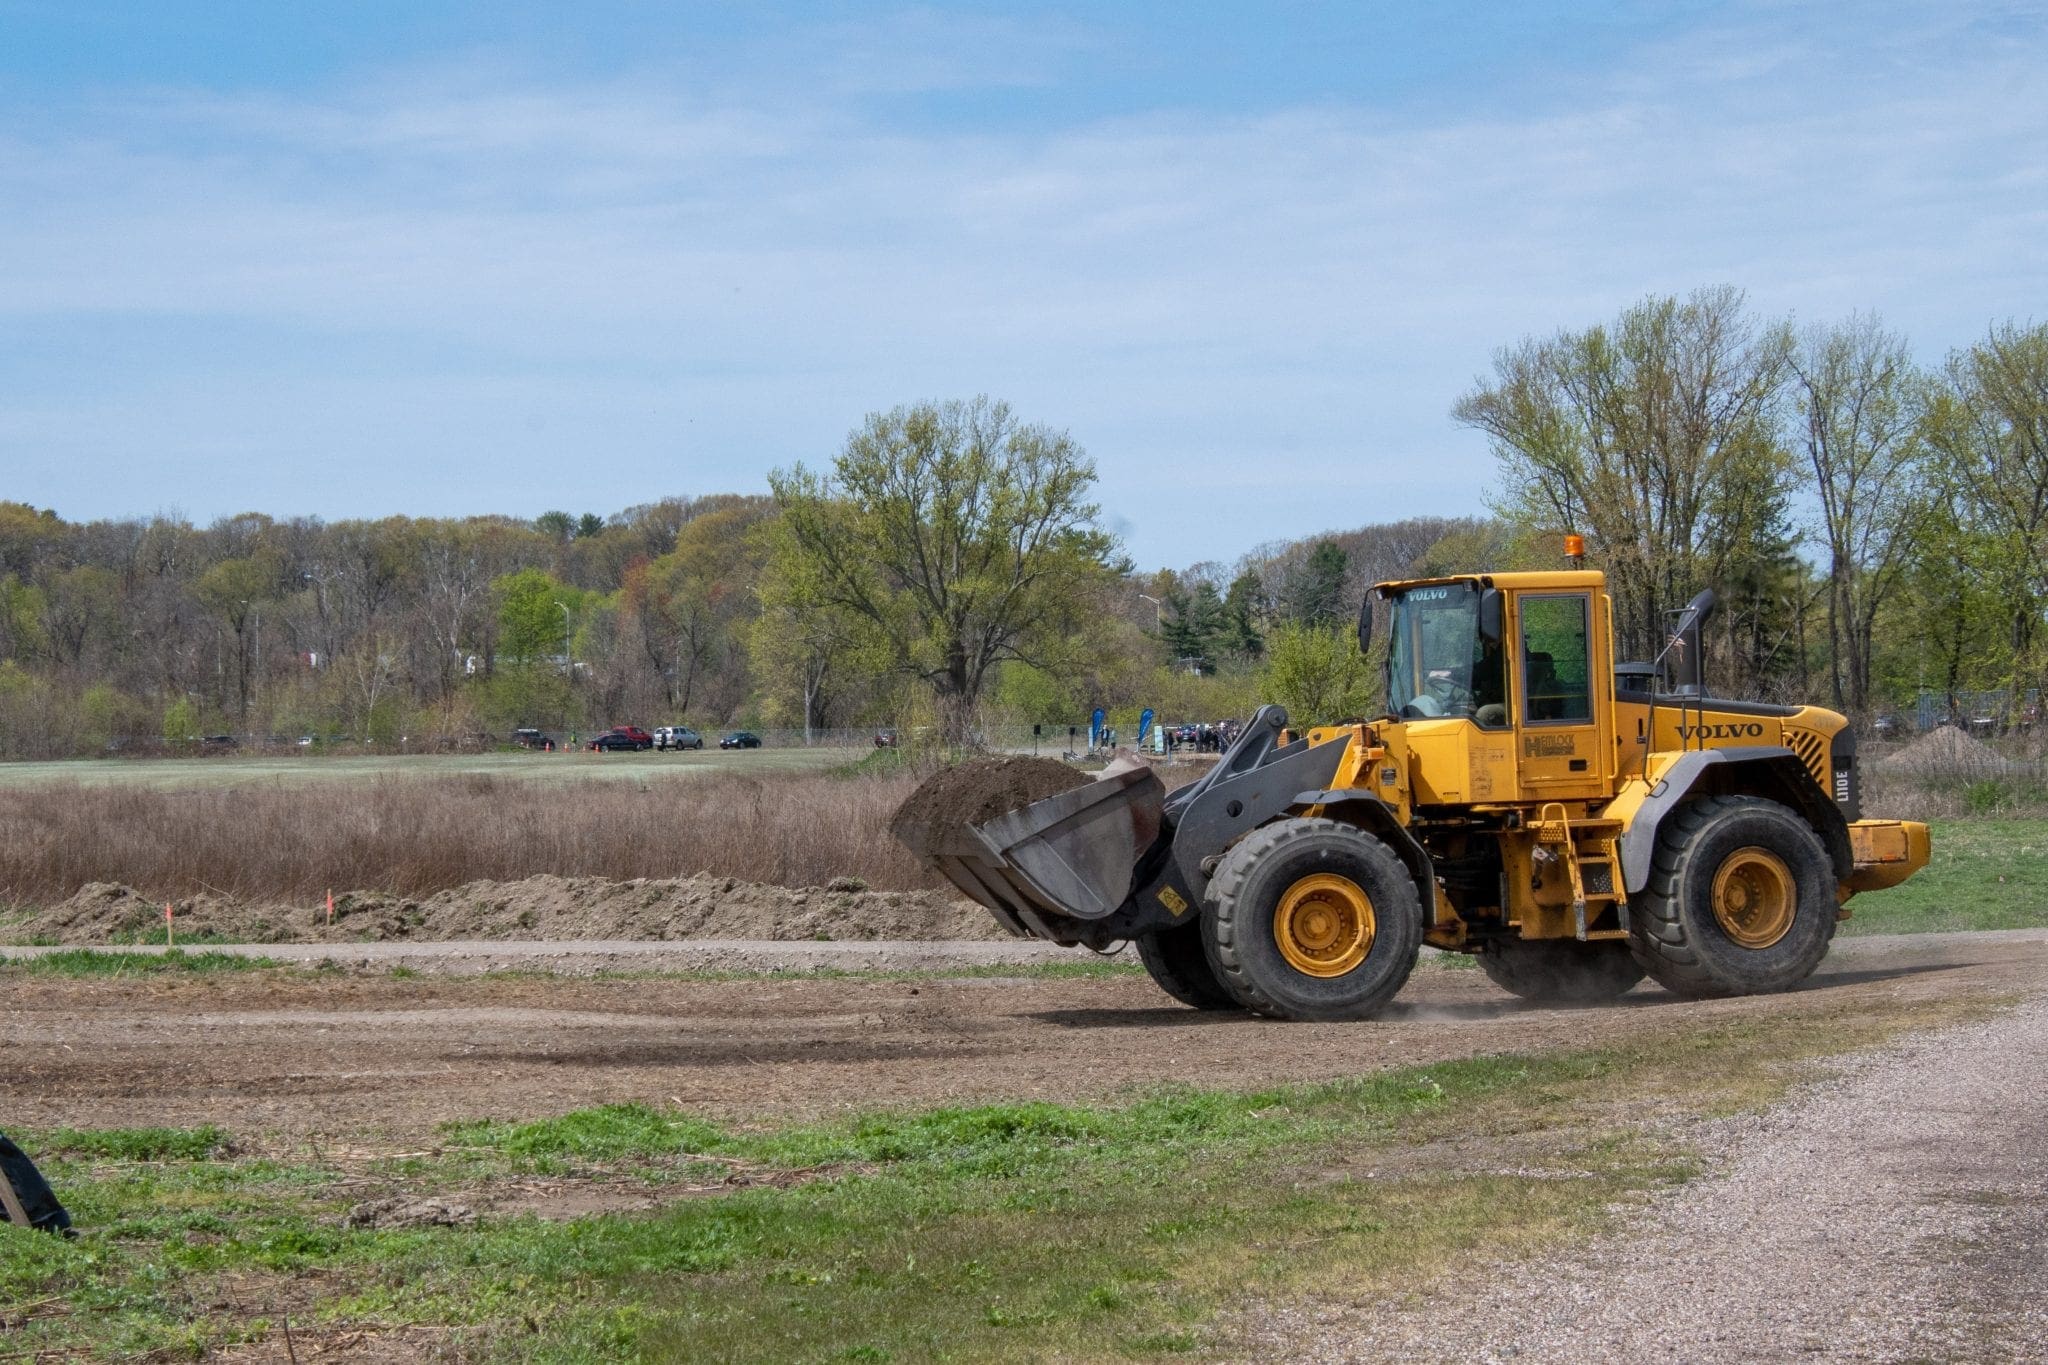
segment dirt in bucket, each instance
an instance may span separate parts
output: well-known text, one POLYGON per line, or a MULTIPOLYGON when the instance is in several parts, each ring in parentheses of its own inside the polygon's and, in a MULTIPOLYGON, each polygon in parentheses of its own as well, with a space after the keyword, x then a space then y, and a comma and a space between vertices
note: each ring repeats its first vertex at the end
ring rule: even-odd
POLYGON ((971 761, 944 769, 918 787, 891 818, 890 830, 901 839, 906 833, 950 826, 977 825, 1088 782, 1091 776, 1059 760, 1026 756, 1012 756, 971 761))

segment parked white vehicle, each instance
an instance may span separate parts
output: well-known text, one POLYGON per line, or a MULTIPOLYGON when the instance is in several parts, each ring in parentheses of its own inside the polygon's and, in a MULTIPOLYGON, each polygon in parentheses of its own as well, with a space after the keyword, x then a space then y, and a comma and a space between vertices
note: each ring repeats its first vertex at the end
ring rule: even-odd
POLYGON ((655 750, 678 750, 691 749, 700 750, 705 747, 703 738, 688 726, 662 726, 653 731, 655 750))

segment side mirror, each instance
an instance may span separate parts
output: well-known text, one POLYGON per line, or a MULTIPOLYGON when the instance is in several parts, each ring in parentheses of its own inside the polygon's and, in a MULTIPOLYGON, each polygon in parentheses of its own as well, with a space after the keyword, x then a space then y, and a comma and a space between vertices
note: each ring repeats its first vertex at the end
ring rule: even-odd
POLYGON ((1496 646, 1502 642, 1504 629, 1503 610, 1503 595, 1499 589, 1488 588, 1483 591, 1479 604, 1478 623, 1478 633, 1483 641, 1496 646))
POLYGON ((1368 654, 1372 636, 1372 625, 1374 595, 1368 592, 1362 601, 1357 626, 1357 638, 1359 651, 1362 656, 1368 654))

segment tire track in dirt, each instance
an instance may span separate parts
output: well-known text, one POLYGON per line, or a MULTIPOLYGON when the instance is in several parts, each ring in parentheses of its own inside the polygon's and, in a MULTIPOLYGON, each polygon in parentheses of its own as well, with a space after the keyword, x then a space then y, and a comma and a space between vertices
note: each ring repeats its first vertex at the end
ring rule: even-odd
POLYGON ((422 1139, 446 1119, 530 1118, 612 1101, 678 1104, 715 1118, 814 1116, 878 1107, 1025 1098, 1083 1100, 1172 1083, 1246 1087, 1351 1075, 1477 1053, 1599 1046, 1733 1018, 1815 1020, 1848 1005, 1871 1009, 1960 994, 2037 990, 2048 978, 2048 943, 2040 933, 1873 939, 1842 945, 1809 987, 1783 996, 1692 1003, 1643 987, 1609 1008, 1537 1009, 1503 995, 1472 970, 1421 970, 1383 1018, 1364 1024, 1297 1025, 1183 1009, 1139 976, 1076 979, 751 977, 723 980, 256 972, 122 978, 22 978, 0 998, 0 1112, 21 1127, 219 1124, 240 1136, 422 1139))

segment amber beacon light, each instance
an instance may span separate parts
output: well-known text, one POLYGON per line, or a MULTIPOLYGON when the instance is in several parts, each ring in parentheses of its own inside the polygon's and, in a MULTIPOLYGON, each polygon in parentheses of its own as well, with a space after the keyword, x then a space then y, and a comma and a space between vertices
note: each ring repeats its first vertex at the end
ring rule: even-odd
POLYGON ((1585 539, 1579 534, 1567 534, 1564 538, 1564 553, 1567 559, 1574 568, 1582 566, 1585 554, 1585 539))

